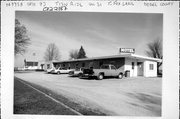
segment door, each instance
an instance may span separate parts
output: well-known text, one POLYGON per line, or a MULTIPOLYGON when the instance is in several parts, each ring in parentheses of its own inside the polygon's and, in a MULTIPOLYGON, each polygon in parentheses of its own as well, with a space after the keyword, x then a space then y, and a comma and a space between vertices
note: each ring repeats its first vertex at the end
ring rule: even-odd
POLYGON ((143 76, 143 69, 144 71, 143 66, 143 62, 137 62, 137 68, 138 76, 143 76))
POLYGON ((117 76, 118 75, 118 71, 115 66, 111 65, 111 69, 110 70, 111 76, 117 76))
POLYGON ((44 69, 44 64, 41 64, 41 69, 44 69))
POLYGON ((62 73, 68 73, 68 70, 64 68, 61 68, 60 71, 62 73))

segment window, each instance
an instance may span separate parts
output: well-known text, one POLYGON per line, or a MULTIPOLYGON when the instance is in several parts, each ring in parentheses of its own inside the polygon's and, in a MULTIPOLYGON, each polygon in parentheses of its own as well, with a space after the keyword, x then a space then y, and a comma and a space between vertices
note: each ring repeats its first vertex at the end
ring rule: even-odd
POLYGON ((110 61, 110 64, 115 65, 115 61, 110 61))
POLYGON ((102 64, 101 69, 109 69, 109 66, 107 65, 103 65, 102 64))
POLYGON ((50 67, 50 64, 47 64, 47 69, 51 68, 50 67))
POLYGON ((38 66, 38 62, 34 62, 34 66, 38 66))
POLYGON ((89 65, 89 67, 93 67, 94 63, 95 62, 90 62, 89 65))
POLYGON ((154 65, 153 64, 149 64, 149 70, 153 70, 154 69, 154 65))
POLYGON ((113 70, 116 70, 116 67, 115 66, 111 66, 112 71, 113 70))
POLYGON ((85 63, 82 63, 82 67, 85 67, 85 63))
POLYGON ((134 62, 132 62, 132 69, 134 69, 134 62))
POLYGON ((104 62, 100 61, 99 66, 100 67, 104 64, 102 63, 104 62))
POLYGON ((78 67, 78 63, 76 63, 76 70, 78 67))
POLYGON ((63 67, 65 67, 65 64, 63 64, 63 67))
POLYGON ((68 63, 68 69, 71 69, 71 65, 72 64, 68 63))

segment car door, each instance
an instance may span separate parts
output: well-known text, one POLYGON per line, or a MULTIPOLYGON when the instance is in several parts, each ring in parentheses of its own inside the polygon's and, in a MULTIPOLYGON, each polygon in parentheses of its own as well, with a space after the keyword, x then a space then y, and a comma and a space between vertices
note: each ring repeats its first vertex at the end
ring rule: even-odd
POLYGON ((61 68, 59 67, 56 71, 56 73, 59 72, 61 73, 61 68))
POLYGON ((111 76, 117 76, 117 70, 115 66, 112 65, 110 66, 111 70, 110 68, 111 76))
POLYGON ((62 68, 61 71, 61 73, 67 73, 67 70, 64 68, 62 68))
POLYGON ((111 76, 112 72, 111 74, 111 67, 110 66, 106 66, 106 67, 105 71, 106 69, 105 74, 107 76, 111 76))
POLYGON ((110 76, 111 74, 109 65, 102 65, 101 68, 101 70, 99 71, 104 72, 104 76, 110 76))

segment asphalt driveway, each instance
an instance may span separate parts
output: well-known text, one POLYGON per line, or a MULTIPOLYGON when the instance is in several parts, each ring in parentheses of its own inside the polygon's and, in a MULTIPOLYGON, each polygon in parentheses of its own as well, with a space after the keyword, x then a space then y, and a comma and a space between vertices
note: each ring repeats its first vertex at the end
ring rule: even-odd
POLYGON ((100 110, 107 115, 131 116, 161 116, 161 92, 162 78, 146 78, 142 77, 130 78, 119 79, 113 78, 109 78, 102 80, 96 80, 80 79, 76 77, 69 77, 68 74, 57 75, 53 74, 47 74, 44 72, 20 72, 15 74, 15 76, 23 80, 43 87, 50 90, 58 95, 62 95, 70 100, 79 104, 82 106, 87 107, 91 109, 96 109, 100 110))

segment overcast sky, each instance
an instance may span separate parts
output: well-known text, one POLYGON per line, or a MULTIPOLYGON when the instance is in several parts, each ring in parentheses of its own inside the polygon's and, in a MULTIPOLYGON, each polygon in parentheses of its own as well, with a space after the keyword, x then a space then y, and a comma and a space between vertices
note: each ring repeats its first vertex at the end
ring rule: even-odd
POLYGON ((23 66, 23 62, 26 57, 27 60, 37 60, 42 61, 44 56, 45 51, 49 43, 55 43, 59 49, 61 56, 61 60, 65 60, 69 59, 69 51, 73 49, 79 49, 82 45, 84 48, 88 57, 105 56, 118 54, 118 48, 135 48, 135 54, 146 56, 145 51, 147 47, 147 43, 151 42, 158 38, 162 38, 163 14, 153 14, 131 13, 104 13, 82 12, 43 12, 31 11, 27 12, 23 11, 17 11, 16 14, 16 18, 27 28, 29 36, 31 40, 31 44, 28 48, 26 53, 22 56, 18 55, 15 58, 15 66, 23 66))

